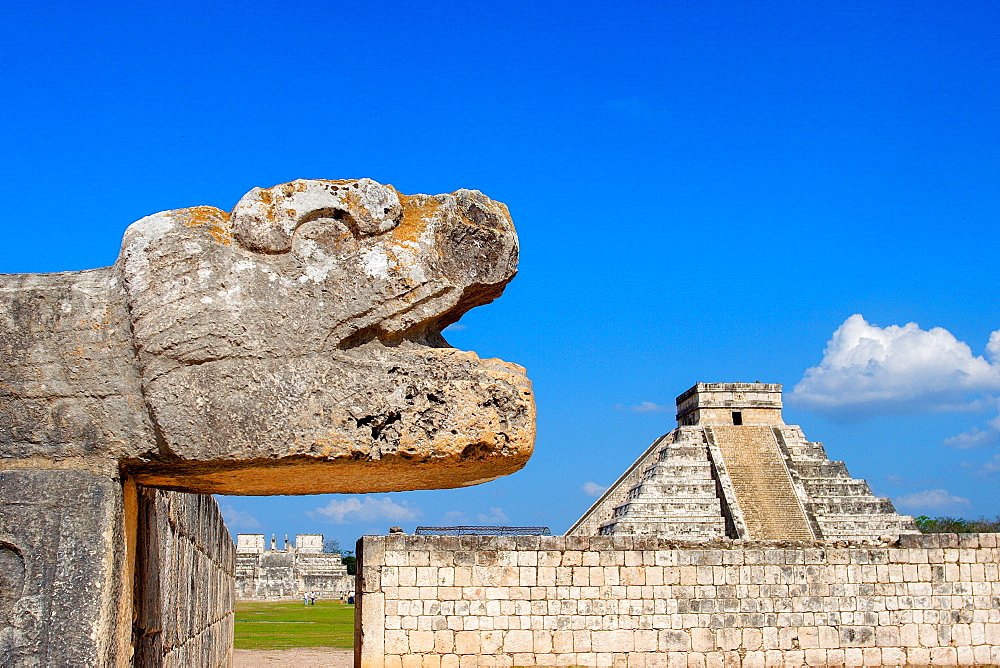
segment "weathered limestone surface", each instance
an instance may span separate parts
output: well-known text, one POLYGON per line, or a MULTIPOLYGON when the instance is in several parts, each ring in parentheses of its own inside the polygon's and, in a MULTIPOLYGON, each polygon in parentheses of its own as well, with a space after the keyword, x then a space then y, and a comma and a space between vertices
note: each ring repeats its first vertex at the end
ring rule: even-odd
POLYGON ((138 532, 135 579, 134 648, 133 665, 174 667, 201 666, 212 668, 231 665, 234 624, 235 554, 233 543, 216 503, 210 495, 199 495, 144 488, 138 490, 138 532))
POLYGON ((829 541, 739 541, 685 542, 649 536, 457 537, 391 535, 362 537, 358 546, 360 603, 356 611, 356 656, 361 666, 488 666, 571 665, 686 666, 999 665, 1000 657, 1000 534, 901 535, 896 543, 829 541))
POLYGON ((0 471, 0 575, 0 666, 60 666, 115 665, 128 662, 131 646, 131 590, 126 568, 122 487, 109 479, 83 470, 0 471))
POLYGON ((85 471, 65 470, 0 470, 0 617, 0 666, 111 666, 115 665, 166 666, 229 666, 233 627, 233 546, 213 497, 140 488, 85 471))
POLYGON ((897 514, 889 499, 875 497, 864 480, 851 478, 843 462, 829 461, 822 444, 807 441, 799 427, 785 424, 782 417, 781 385, 758 383, 699 383, 677 398, 678 428, 658 439, 571 527, 567 535, 630 535, 653 534, 663 537, 706 540, 724 537, 758 540, 792 539, 864 539, 918 532, 912 518, 897 514))
POLYGON ((127 228, 117 263, 109 268, 54 274, 0 275, 0 621, 0 655, 14 665, 121 665, 133 659, 168 665, 226 665, 232 625, 232 556, 218 540, 223 526, 209 494, 293 494, 453 487, 483 482, 520 469, 531 454, 534 436, 534 400, 523 367, 449 348, 440 331, 470 309, 498 297, 517 271, 517 239, 506 207, 475 191, 408 196, 368 179, 345 181, 303 180, 249 192, 229 214, 209 206, 169 211, 146 217, 127 228))

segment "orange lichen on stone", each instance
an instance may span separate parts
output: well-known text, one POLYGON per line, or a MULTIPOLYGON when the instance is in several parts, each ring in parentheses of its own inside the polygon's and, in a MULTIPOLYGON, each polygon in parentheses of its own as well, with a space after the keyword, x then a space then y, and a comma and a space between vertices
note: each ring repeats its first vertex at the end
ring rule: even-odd
POLYGON ((229 220, 230 214, 214 207, 208 206, 197 206, 180 210, 176 212, 179 219, 186 227, 207 227, 207 231, 217 243, 229 246, 232 242, 232 232, 229 220))
MULTIPOLYGON (((353 179, 341 179, 337 180, 327 179, 315 179, 315 181, 337 185, 349 185, 357 182, 353 179)), ((393 186, 387 184, 389 188, 393 186)))
POLYGON ((362 209, 362 204, 359 196, 355 192, 347 191, 340 197, 347 203, 348 211, 355 215, 360 210, 362 209))
POLYGON ((427 229, 430 220, 437 216, 441 203, 438 199, 427 195, 405 195, 400 193, 398 197, 402 206, 402 218, 399 224, 392 232, 393 237, 398 243, 409 242, 417 243, 421 234, 427 229))
POLYGON ((297 180, 288 183, 280 184, 268 189, 264 189, 261 194, 261 200, 267 204, 271 204, 273 200, 272 193, 279 192, 286 198, 290 198, 297 192, 305 192, 308 182, 304 180, 297 180))

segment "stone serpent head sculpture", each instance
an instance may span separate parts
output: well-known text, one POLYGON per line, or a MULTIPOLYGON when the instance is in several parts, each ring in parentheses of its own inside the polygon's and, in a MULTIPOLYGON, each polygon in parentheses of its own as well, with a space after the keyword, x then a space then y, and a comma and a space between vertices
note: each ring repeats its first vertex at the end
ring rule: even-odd
POLYGON ((535 403, 523 367, 450 348, 440 332, 470 309, 496 299, 517 271, 518 244, 507 208, 474 190, 442 195, 402 195, 390 186, 364 180, 301 180, 247 193, 229 214, 209 206, 167 211, 140 219, 126 230, 118 262, 111 268, 61 274, 1 276, 0 339, 6 361, 0 371, 0 393, 8 395, 0 408, 0 453, 17 459, 54 458, 76 466, 100 469, 102 459, 116 461, 144 484, 187 491, 254 494, 382 491, 461 486, 491 479, 520 469, 533 451, 535 403))

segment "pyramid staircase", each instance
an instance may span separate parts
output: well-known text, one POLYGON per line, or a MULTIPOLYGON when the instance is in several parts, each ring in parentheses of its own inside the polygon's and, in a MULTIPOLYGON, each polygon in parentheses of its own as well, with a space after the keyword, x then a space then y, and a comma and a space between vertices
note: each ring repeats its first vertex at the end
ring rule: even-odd
POLYGON ((705 426, 714 457, 732 490, 730 508, 741 528, 739 537, 756 540, 810 540, 816 537, 788 471, 771 427, 767 426, 717 426, 705 426))

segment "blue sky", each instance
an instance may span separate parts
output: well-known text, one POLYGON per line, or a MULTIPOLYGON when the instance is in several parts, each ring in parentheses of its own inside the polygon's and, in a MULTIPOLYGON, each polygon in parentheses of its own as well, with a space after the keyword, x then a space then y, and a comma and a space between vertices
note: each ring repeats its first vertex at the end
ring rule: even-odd
POLYGON ((907 513, 975 516, 1000 514, 1000 344, 996 267, 1000 171, 1000 4, 986 2, 312 3, 235 5, 209 2, 16 3, 7 8, 0 30, 3 215, 2 273, 76 270, 113 264, 126 225, 159 210, 206 204, 229 209, 246 190, 300 178, 372 178, 409 193, 475 188, 509 205, 521 237, 521 271, 501 300, 470 312, 448 336, 454 346, 524 364, 534 382, 539 410, 536 453, 523 472, 476 488, 366 496, 221 498, 233 531, 322 532, 350 546, 358 535, 398 524, 509 523, 567 528, 646 446, 673 426, 673 398, 694 383, 759 380, 786 384, 786 417, 907 513))

